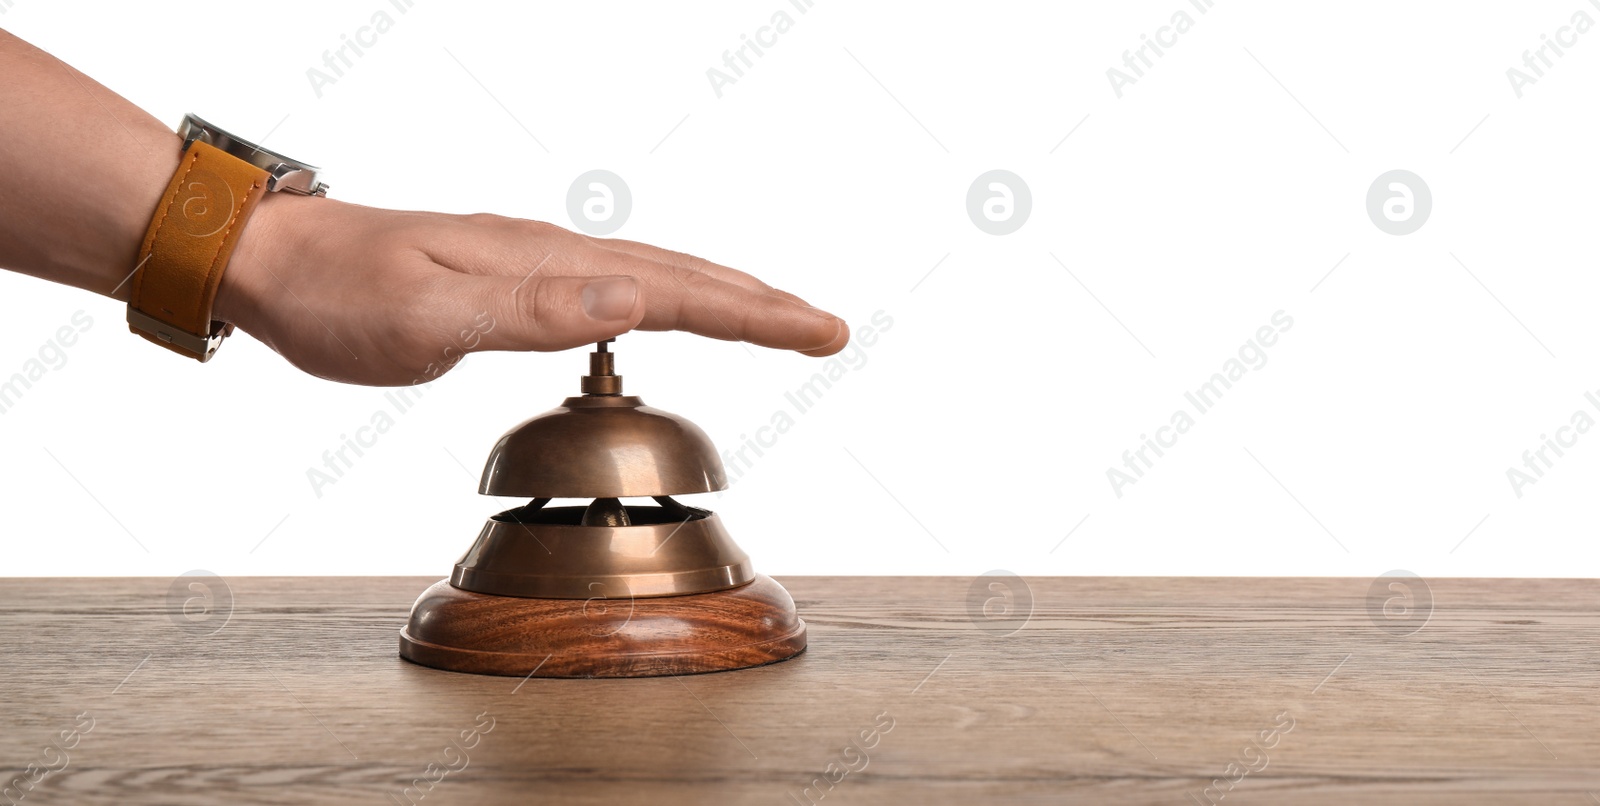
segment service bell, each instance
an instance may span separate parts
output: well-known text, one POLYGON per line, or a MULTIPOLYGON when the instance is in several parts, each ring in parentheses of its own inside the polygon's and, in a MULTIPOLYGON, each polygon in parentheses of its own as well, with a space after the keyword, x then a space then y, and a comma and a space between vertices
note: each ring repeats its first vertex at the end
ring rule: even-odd
POLYGON ((400 637, 400 656, 420 664, 459 672, 539 677, 626 677, 683 674, 745 668, 787 659, 806 649, 805 627, 788 593, 771 578, 756 573, 714 512, 680 503, 673 496, 720 491, 729 487, 721 460, 706 433, 686 419, 645 405, 638 396, 625 396, 607 341, 590 355, 590 372, 580 380, 582 393, 508 431, 491 450, 478 491, 484 495, 532 498, 531 502, 491 517, 448 579, 436 583, 420 596, 400 637), (580 499, 588 503, 551 507, 552 499, 580 499), (655 504, 623 503, 626 498, 650 498, 655 504))

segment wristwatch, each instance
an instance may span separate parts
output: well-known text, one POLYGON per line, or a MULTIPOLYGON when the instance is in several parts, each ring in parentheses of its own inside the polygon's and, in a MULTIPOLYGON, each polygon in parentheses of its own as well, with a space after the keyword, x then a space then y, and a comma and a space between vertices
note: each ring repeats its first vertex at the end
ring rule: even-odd
POLYGON ((287 192, 307 196, 324 197, 329 187, 318 178, 321 170, 243 140, 190 113, 177 130, 183 141, 183 157, 149 225, 133 274, 127 316, 131 331, 171 350, 203 362, 210 360, 233 325, 212 320, 212 307, 222 277, 243 227, 262 196, 268 192, 287 192))

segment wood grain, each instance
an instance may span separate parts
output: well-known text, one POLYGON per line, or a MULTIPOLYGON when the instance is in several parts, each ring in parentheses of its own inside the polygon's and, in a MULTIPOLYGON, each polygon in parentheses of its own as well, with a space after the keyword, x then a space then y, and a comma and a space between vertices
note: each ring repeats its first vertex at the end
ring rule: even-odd
POLYGON ((809 628, 810 649, 789 662, 725 674, 621 680, 528 680, 448 674, 400 660, 394 640, 412 602, 435 578, 246 578, 215 585, 215 605, 233 599, 226 626, 173 613, 165 579, 0 579, 0 761, 12 776, 61 756, 52 743, 86 715, 94 724, 69 750, 65 768, 44 777, 19 803, 361 803, 1192 803, 1211 782, 1238 777, 1220 802, 1333 804, 1596 803, 1600 770, 1600 587, 1581 580, 1429 580, 1432 616, 1420 630, 1401 635, 1368 607, 1372 579, 1034 578, 1018 592, 1034 601, 1025 627, 984 615, 987 583, 955 578, 783 578, 809 628))
POLYGON ((768 576, 757 574, 752 582, 730 589, 699 594, 644 598, 545 599, 490 595, 453 588, 448 579, 434 583, 420 596, 399 639, 400 656, 425 666, 465 673, 558 678, 624 678, 693 674, 742 669, 782 661, 798 654, 806 647, 805 628, 788 593, 768 576))

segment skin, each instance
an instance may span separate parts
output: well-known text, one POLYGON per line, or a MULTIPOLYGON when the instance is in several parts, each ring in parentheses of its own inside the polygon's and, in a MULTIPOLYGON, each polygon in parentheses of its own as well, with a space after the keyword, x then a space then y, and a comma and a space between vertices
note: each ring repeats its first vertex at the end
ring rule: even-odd
MULTIPOLYGON (((823 357, 843 349, 850 331, 843 320, 739 270, 646 244, 585 236, 551 224, 490 215, 458 215, 381 209, 283 193, 268 193, 248 221, 219 287, 213 315, 262 341, 300 369, 329 380, 376 386, 407 385, 436 378, 466 351, 568 349, 635 330, 677 330, 823 357)), ((142 238, 181 156, 182 140, 165 125, 85 75, 6 32, 0 35, 0 204, 0 267, 127 301, 142 238)))

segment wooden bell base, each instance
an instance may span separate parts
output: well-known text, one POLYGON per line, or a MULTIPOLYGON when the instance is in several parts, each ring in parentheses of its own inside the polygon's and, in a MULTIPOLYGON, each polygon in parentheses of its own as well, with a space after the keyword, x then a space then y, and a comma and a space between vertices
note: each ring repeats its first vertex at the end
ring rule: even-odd
POLYGON ((456 672, 524 677, 581 678, 643 677, 702 673, 747 668, 786 660, 806 648, 806 629, 787 590, 769 577, 757 574, 752 582, 736 588, 708 593, 638 599, 535 599, 482 594, 456 588, 443 579, 421 594, 400 637, 400 656, 418 664, 456 672))

